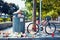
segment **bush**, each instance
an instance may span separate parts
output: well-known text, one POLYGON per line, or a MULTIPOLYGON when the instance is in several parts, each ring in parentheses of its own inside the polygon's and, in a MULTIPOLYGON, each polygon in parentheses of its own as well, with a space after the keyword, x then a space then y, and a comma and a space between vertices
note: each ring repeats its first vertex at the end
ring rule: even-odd
POLYGON ((11 21, 11 19, 9 18, 0 18, 0 22, 2 22, 11 21))
POLYGON ((4 23, 5 21, 6 23, 6 18, 2 18, 4 23))
POLYGON ((3 18, 0 18, 0 22, 4 21, 3 20, 3 18))
POLYGON ((46 11, 43 11, 42 14, 42 19, 46 19, 45 18, 47 15, 46 11))
POLYGON ((11 19, 10 18, 6 18, 6 21, 11 21, 11 19))
POLYGON ((57 16, 58 18, 58 13, 55 11, 53 10, 49 12, 48 11, 47 15, 51 16, 53 20, 56 20, 57 16))
POLYGON ((50 16, 54 21, 58 16, 58 13, 56 11, 52 10, 47 13, 45 12, 46 11, 42 12, 42 19, 45 19, 46 16, 50 16))

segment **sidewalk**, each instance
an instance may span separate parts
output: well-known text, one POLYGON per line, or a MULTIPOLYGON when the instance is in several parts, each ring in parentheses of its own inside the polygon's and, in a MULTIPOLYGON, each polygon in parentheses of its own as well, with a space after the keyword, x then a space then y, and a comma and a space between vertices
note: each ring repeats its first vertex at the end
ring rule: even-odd
MULTIPOLYGON (((48 37, 53 37, 51 35, 47 35, 46 33, 41 32, 41 36, 41 37, 45 37, 43 38, 48 37)), ((13 27, 9 28, 5 30, 2 31, 4 32, 8 32, 13 33, 13 27)), ((60 37, 60 34, 57 30, 55 33, 55 37, 60 37)), ((31 23, 32 22, 28 22, 28 23, 25 23, 25 29, 26 29, 29 23, 31 23)), ((36 36, 38 39, 40 34, 36 34, 39 36, 36 36)), ((29 35, 28 33, 27 35, 29 35)), ((58 28, 57 27, 57 29, 58 29, 58 28)))

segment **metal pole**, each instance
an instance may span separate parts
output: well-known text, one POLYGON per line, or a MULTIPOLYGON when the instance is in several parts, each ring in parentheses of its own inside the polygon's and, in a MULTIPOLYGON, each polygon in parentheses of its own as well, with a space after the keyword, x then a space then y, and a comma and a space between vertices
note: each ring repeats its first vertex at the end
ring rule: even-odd
POLYGON ((41 21, 42 19, 41 17, 42 13, 41 15, 42 11, 42 5, 41 7, 42 3, 42 0, 40 0, 40 27, 41 25, 41 21))
MULTIPOLYGON (((40 19, 39 17, 40 22, 39 29, 41 29, 41 18, 42 20, 41 15, 41 6, 42 2, 41 4, 42 0, 40 0, 40 19)), ((42 30, 39 30, 39 34, 41 37, 41 33, 40 35, 41 31, 42 30)))

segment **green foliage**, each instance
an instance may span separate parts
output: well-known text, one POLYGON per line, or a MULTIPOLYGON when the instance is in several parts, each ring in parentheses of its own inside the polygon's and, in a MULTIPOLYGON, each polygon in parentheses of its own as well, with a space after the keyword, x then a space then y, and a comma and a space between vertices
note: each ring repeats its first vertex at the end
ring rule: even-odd
POLYGON ((11 21, 11 19, 9 18, 0 18, 0 22, 2 22, 11 21))
MULTIPOLYGON (((60 17, 60 0, 42 0, 42 19, 43 19, 48 15, 52 17, 52 19, 54 19, 58 17, 59 15, 60 17)), ((32 15, 33 11, 33 0, 26 0, 26 7, 28 11, 28 16, 29 14, 28 18, 29 17, 32 15), (31 13, 29 12, 32 11, 31 13)), ((36 16, 37 18, 39 14, 39 10, 40 8, 39 9, 40 5, 39 2, 40 4, 40 0, 36 0, 36 5, 37 3, 36 10, 36 16)))
POLYGON ((31 20, 32 18, 32 11, 30 10, 31 11, 26 10, 22 10, 22 11, 25 16, 25 20, 31 20))
POLYGON ((47 15, 46 11, 43 11, 42 14, 42 19, 46 19, 45 18, 47 15))
POLYGON ((6 23, 6 18, 2 18, 4 23, 5 21, 6 23))
POLYGON ((51 16, 54 21, 58 16, 58 13, 55 11, 53 10, 49 12, 48 11, 47 15, 51 16))
POLYGON ((49 16, 53 18, 51 19, 56 19, 58 17, 58 13, 55 11, 53 10, 47 13, 45 12, 47 11, 42 12, 42 19, 45 19, 46 16, 49 16))
POLYGON ((6 18, 6 21, 11 21, 11 19, 10 18, 6 18))
POLYGON ((0 18, 0 22, 4 21, 2 20, 4 19, 0 18))
MULTIPOLYGON (((32 20, 33 8, 33 0, 26 0, 26 1, 25 5, 26 3, 26 7, 28 11, 26 12, 28 12, 27 16, 28 14, 28 19, 31 20, 32 20)), ((36 17, 38 17, 38 12, 39 14, 38 10, 39 12, 39 1, 41 0, 36 0, 37 5, 36 6, 36 17)))

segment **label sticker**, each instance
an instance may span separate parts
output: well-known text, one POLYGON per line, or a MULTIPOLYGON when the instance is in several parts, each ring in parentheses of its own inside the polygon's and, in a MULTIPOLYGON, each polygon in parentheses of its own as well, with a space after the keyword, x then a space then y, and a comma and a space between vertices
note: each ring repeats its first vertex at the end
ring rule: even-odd
POLYGON ((23 18, 20 18, 20 22, 23 22, 23 18))

